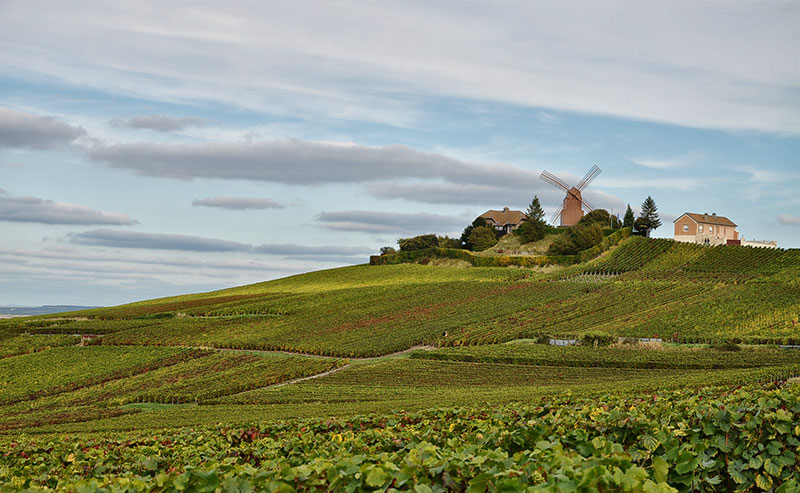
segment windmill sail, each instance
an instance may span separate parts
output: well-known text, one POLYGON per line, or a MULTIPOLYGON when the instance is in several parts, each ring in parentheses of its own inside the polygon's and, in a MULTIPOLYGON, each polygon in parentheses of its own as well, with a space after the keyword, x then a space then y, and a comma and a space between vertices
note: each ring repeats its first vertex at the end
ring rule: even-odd
POLYGON ((596 208, 582 198, 582 193, 588 186, 602 171, 597 165, 593 165, 576 186, 571 187, 565 182, 553 174, 545 170, 540 174, 539 178, 566 193, 565 197, 561 205, 552 216, 551 222, 555 222, 558 217, 561 226, 571 226, 577 223, 584 214, 584 208, 588 212, 596 208))

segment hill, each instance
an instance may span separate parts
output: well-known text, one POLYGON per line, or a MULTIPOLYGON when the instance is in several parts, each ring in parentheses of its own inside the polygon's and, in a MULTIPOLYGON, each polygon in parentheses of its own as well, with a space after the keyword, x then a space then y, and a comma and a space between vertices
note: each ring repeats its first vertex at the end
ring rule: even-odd
MULTIPOLYGON (((800 422, 797 387, 775 385, 800 374, 800 353, 775 346, 800 343, 800 251, 729 247, 705 247, 632 236, 592 261, 553 269, 452 267, 410 264, 358 266, 316 272, 236 288, 62 314, 0 321, 0 446, 22 448, 0 460, 0 481, 32 481, 23 459, 50 453, 19 433, 79 436, 78 444, 95 443, 114 457, 100 484, 116 485, 135 470, 148 489, 160 481, 181 481, 201 487, 180 454, 143 465, 151 452, 162 458, 174 453, 169 445, 148 442, 147 429, 160 429, 190 452, 202 441, 214 442, 203 478, 244 478, 251 484, 311 488, 310 477, 329 484, 340 476, 365 487, 407 484, 385 461, 402 460, 425 443, 393 428, 388 442, 375 445, 389 418, 417 429, 434 442, 431 433, 457 433, 476 454, 501 446, 512 456, 522 446, 502 437, 522 433, 519 443, 562 440, 558 419, 577 420, 602 401, 608 405, 597 413, 629 413, 635 408, 665 426, 690 426, 695 417, 662 414, 658 398, 684 403, 700 392, 726 394, 744 385, 731 399, 774 410, 778 398, 791 421, 800 422), (271 450, 292 443, 300 449, 257 459, 265 470, 294 470, 291 481, 271 473, 258 479, 246 469, 230 469, 227 477, 214 460, 243 465, 244 433, 271 450), (294 439, 313 441, 309 428, 322 430, 332 439, 347 442, 352 454, 333 458, 333 450, 308 451, 294 439), (612 339, 629 338, 613 347, 554 347, 534 341, 554 339, 612 339), (516 417, 548 416, 548 402, 573 410, 534 433, 516 417), (500 406, 509 417, 505 436, 491 412, 500 406), (135 437, 134 455, 110 452, 135 437), (443 407, 453 426, 444 432, 436 410, 443 407), (359 450, 371 458, 361 466, 351 466, 359 450), (640 344, 635 338, 661 338, 662 344, 640 344), (711 343, 739 351, 724 352, 699 343, 711 343), (342 463, 339 473, 322 464, 342 463), (709 385, 723 390, 699 391, 709 385)), ((558 445, 570 458, 593 456, 580 442, 606 438, 631 454, 625 464, 613 463, 613 448, 597 448, 597 461, 613 476, 592 478, 587 484, 614 484, 613 467, 627 475, 634 490, 648 483, 691 481, 688 458, 672 452, 665 436, 652 443, 626 442, 622 435, 641 436, 628 419, 615 438, 595 429, 594 436, 558 445)), ((757 479, 788 485, 797 469, 787 463, 771 472, 745 472, 717 471, 714 456, 704 456, 707 485, 715 484, 714 471, 737 484, 755 484, 757 479)), ((82 467, 53 473, 51 485, 83 482, 88 454, 57 441, 56 447, 82 467)), ((693 444, 696 459, 720 427, 749 419, 743 414, 727 418, 719 413, 703 418, 708 436, 693 444)), ((487 471, 478 466, 452 471, 452 481, 465 488, 487 471)), ((415 479, 414 485, 447 485, 441 470, 415 479)), ((525 473, 530 481, 546 484, 553 478, 537 469, 525 473)), ((461 454, 453 442, 441 442, 440 454, 461 454)), ((563 459, 537 458, 562 472, 563 459)), ((574 474, 588 474, 592 464, 576 463, 574 474)), ((509 463, 491 474, 525 467, 509 463)), ((743 450, 724 452, 750 461, 743 450)), ((782 426, 773 418, 762 426, 782 426)), ((779 457, 791 443, 781 442, 779 457)))

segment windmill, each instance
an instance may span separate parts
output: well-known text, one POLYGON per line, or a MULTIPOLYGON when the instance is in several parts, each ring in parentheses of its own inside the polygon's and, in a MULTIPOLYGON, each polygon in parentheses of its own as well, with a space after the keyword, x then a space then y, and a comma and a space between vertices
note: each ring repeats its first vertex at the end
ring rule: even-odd
POLYGON ((589 212, 595 208, 582 197, 581 192, 603 171, 597 165, 593 165, 592 167, 578 184, 574 187, 570 187, 562 180, 548 171, 542 171, 540 178, 545 181, 567 193, 561 205, 552 216, 551 222, 555 222, 556 218, 560 218, 560 226, 565 227, 574 225, 584 216, 584 208, 589 212))

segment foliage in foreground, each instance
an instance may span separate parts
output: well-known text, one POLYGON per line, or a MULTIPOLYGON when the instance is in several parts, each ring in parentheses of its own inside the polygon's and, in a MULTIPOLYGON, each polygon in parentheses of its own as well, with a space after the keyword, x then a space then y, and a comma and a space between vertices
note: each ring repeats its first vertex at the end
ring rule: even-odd
POLYGON ((459 408, 412 414, 261 424, 230 428, 185 429, 163 435, 145 434, 6 438, 1 441, 0 476, 4 490, 47 488, 63 490, 191 491, 308 490, 365 491, 404 489, 419 491, 693 491, 798 490, 800 477, 797 458, 800 447, 800 390, 795 386, 737 389, 728 394, 713 388, 637 398, 613 396, 589 400, 565 398, 541 406, 511 405, 498 408, 459 408))

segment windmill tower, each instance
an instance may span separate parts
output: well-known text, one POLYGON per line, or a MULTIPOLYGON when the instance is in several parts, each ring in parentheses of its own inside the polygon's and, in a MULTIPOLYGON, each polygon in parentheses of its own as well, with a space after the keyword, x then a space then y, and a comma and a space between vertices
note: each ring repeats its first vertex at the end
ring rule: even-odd
POLYGON ((570 187, 562 180, 547 171, 542 171, 540 178, 544 181, 564 191, 566 195, 561 205, 551 218, 551 222, 555 222, 557 218, 560 218, 560 226, 565 227, 574 225, 584 216, 584 208, 589 212, 595 208, 582 197, 581 192, 601 173, 601 169, 594 164, 583 178, 576 186, 570 187))

